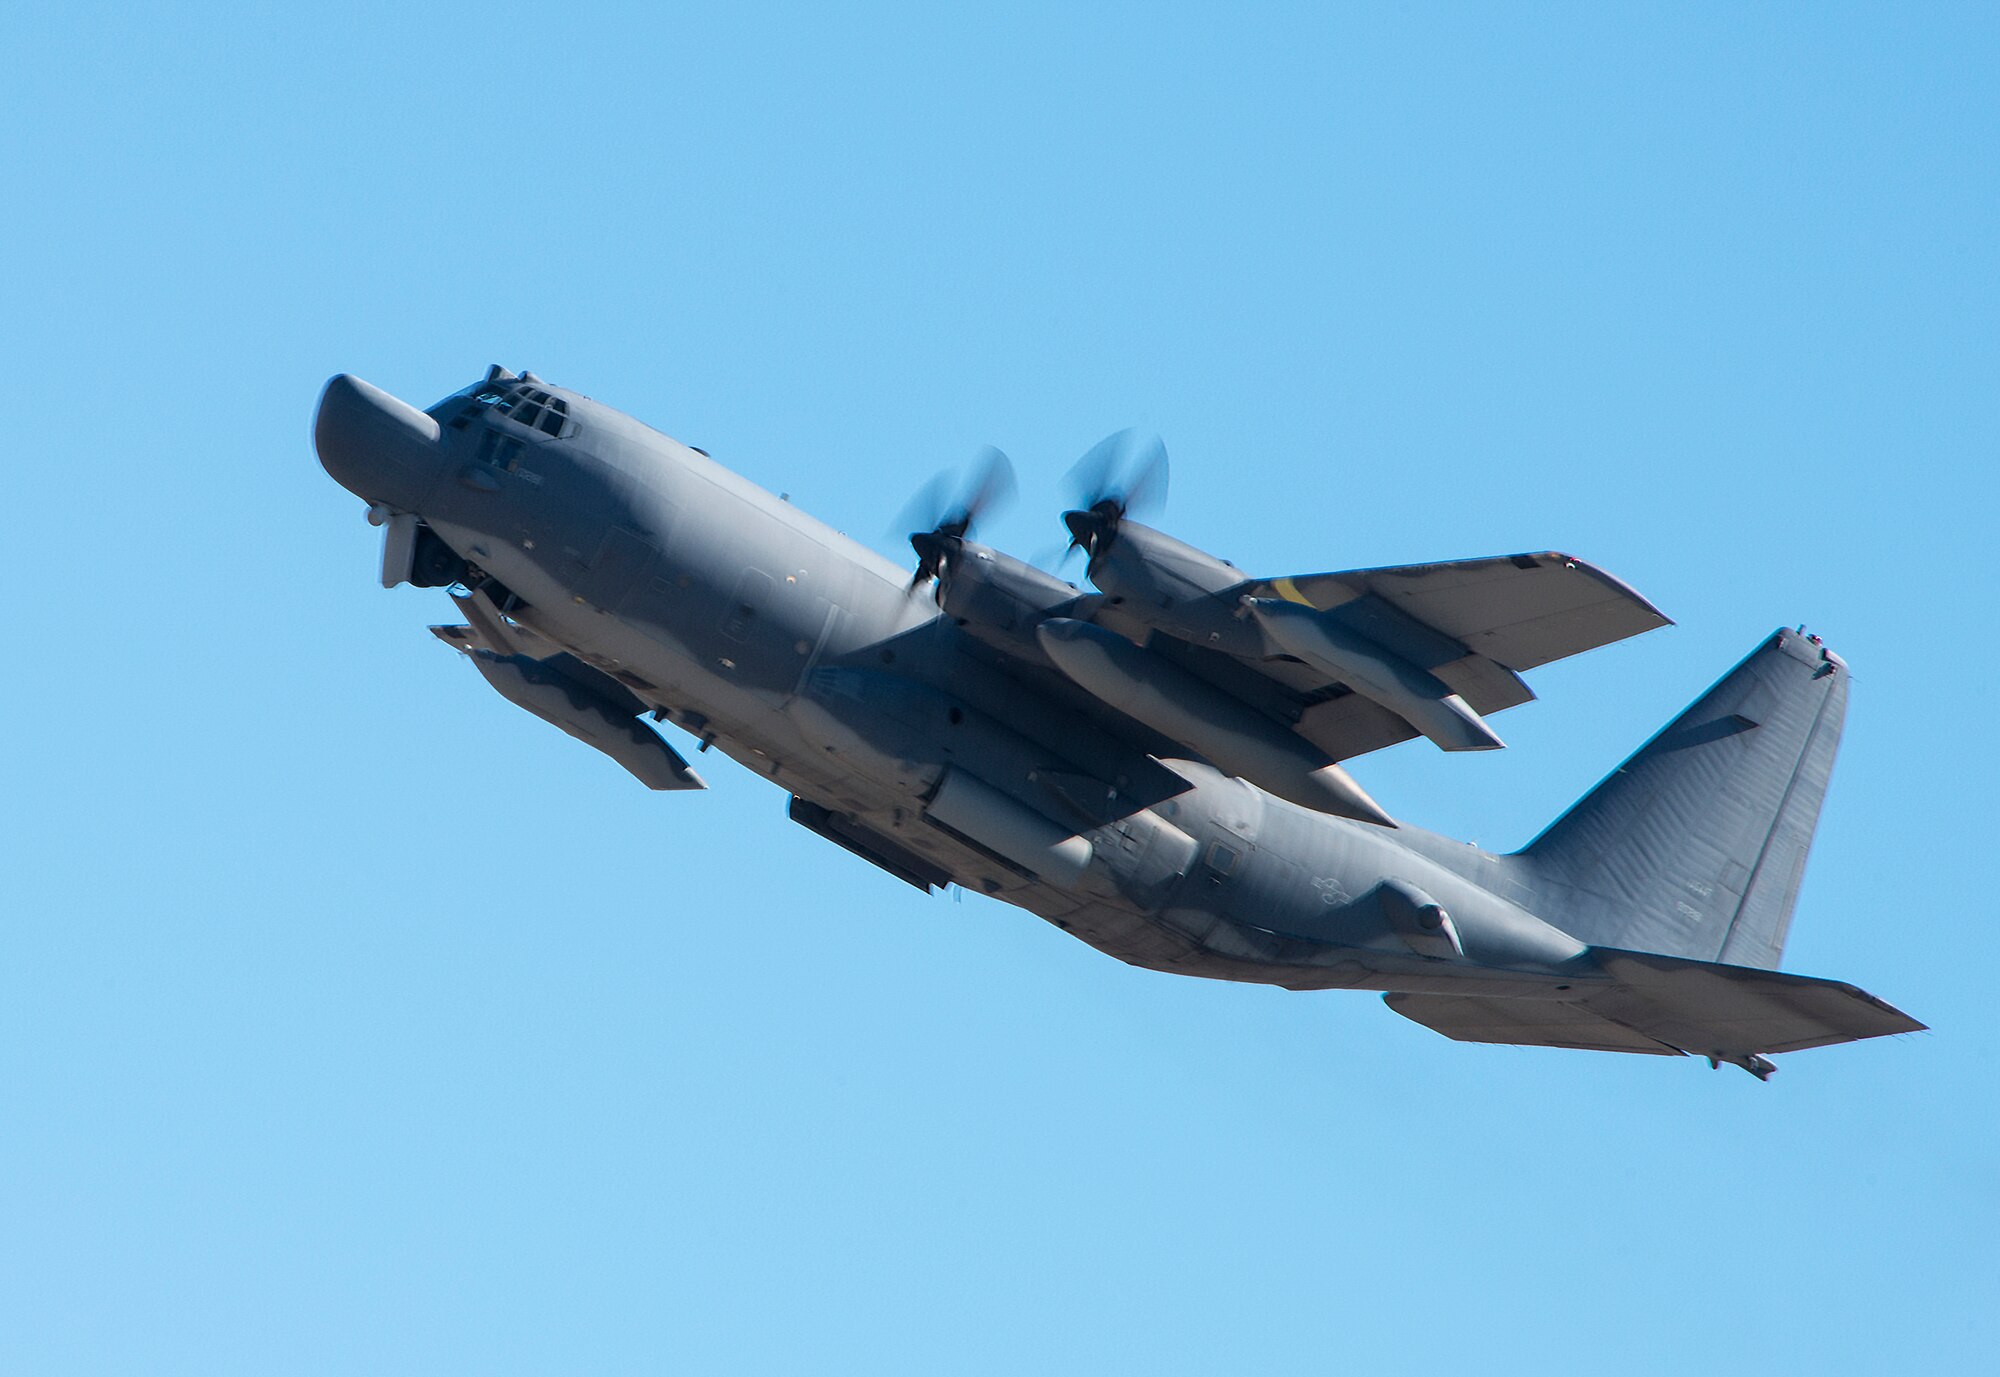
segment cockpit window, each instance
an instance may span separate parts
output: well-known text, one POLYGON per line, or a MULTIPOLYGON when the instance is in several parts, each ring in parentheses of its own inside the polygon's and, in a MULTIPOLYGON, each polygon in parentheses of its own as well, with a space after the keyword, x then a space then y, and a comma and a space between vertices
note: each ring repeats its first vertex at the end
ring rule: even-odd
POLYGON ((448 422, 453 428, 464 428, 472 419, 489 411, 504 416, 553 438, 575 433, 567 402, 543 390, 523 383, 504 389, 482 384, 466 389, 432 411, 442 417, 447 405, 466 397, 462 410, 448 422))
POLYGON ((483 397, 475 398, 474 394, 485 390, 485 384, 474 384, 454 392, 427 409, 425 413, 441 424, 456 429, 463 429, 486 401, 483 397))
POLYGON ((479 448, 475 456, 476 462, 507 472, 515 472, 524 447, 519 439, 505 436, 496 428, 488 427, 482 435, 479 448))

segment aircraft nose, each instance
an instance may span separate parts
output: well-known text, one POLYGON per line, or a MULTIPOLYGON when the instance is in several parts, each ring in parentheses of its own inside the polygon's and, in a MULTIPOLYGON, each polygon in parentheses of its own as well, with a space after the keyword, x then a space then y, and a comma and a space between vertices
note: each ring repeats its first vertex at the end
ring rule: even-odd
POLYGON ((319 403, 314 430, 315 449, 325 470, 345 488, 372 503, 379 502, 401 511, 416 511, 438 477, 444 463, 438 423, 424 412, 351 374, 340 374, 328 381, 319 403))

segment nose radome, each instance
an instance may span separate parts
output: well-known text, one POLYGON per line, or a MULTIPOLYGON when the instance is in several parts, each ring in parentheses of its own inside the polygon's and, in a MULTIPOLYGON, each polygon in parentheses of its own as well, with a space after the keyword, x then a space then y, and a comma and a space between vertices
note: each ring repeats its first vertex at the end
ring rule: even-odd
POLYGON ((443 464, 439 425, 431 416, 388 393, 347 373, 332 377, 323 391, 315 421, 314 444, 322 465, 337 482, 367 501, 384 503, 401 511, 415 511, 435 482, 443 464))

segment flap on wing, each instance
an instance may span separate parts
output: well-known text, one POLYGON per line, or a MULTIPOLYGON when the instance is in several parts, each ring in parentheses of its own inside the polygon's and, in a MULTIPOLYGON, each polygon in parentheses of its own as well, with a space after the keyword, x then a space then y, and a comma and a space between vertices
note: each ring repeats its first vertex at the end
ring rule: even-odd
POLYGON ((1457 1041, 1680 1056, 1680 1049, 1658 1041, 1577 1004, 1545 999, 1391 993, 1384 1000, 1393 1011, 1457 1041))
POLYGON ((1321 749, 1334 761, 1345 760, 1417 737, 1417 731, 1398 714, 1362 696, 1349 692, 1305 707, 1293 728, 1297 734, 1321 749))
MULTIPOLYGON (((1511 671, 1521 671, 1671 623, 1654 606, 1618 579, 1585 562, 1552 551, 1462 561, 1315 574, 1254 581, 1243 588, 1252 596, 1280 598, 1325 610, 1369 600, 1511 671)), ((1439 647, 1417 659, 1434 670, 1452 657, 1439 647)))

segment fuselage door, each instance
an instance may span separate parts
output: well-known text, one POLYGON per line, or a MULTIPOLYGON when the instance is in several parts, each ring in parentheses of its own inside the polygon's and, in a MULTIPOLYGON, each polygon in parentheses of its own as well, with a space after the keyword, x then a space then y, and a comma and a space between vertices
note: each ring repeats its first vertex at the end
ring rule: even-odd
POLYGON ((639 533, 623 526, 614 526, 607 533, 587 569, 576 583, 574 593, 589 604, 607 612, 616 610, 636 581, 657 555, 657 549, 639 533))
POLYGON ((721 627, 724 634, 733 641, 748 642, 760 618, 766 614, 774 588, 772 577, 760 569, 750 568, 745 571, 739 581, 733 597, 723 613, 721 627))

